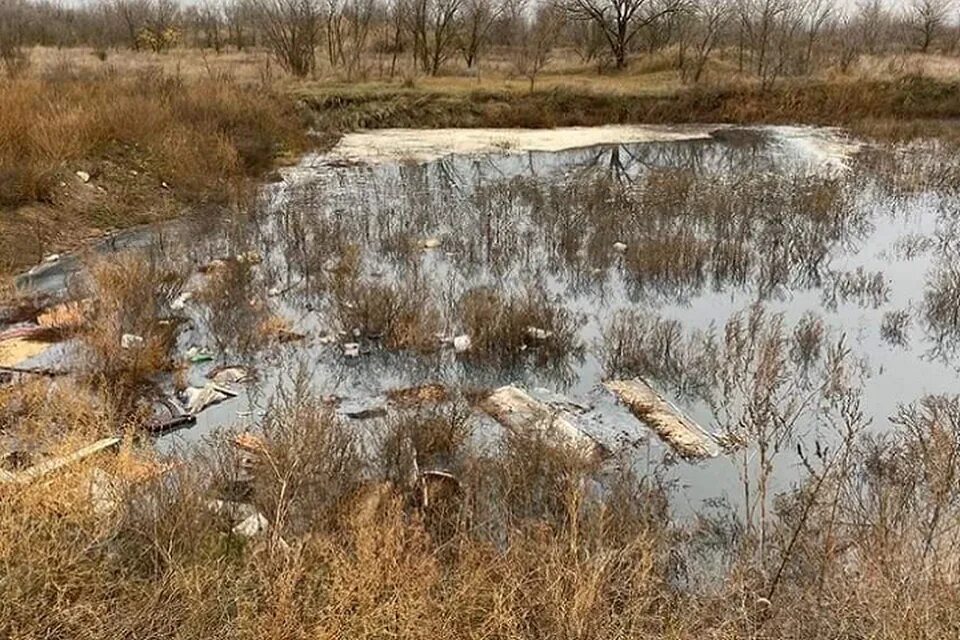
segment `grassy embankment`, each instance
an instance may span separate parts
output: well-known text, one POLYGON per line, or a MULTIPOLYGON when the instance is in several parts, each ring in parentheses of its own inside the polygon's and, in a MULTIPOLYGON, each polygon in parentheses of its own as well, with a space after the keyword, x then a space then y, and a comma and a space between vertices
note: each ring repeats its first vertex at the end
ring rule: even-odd
POLYGON ((333 135, 360 127, 540 127, 620 123, 753 122, 836 124, 887 137, 931 132, 952 136, 953 127, 942 124, 960 114, 960 84, 923 78, 793 81, 766 92, 739 81, 719 82, 707 88, 686 88, 664 72, 613 77, 570 72, 544 76, 536 92, 494 73, 482 81, 456 77, 423 80, 413 84, 300 82, 263 73, 256 77, 247 58, 224 63, 223 67, 182 71, 179 57, 174 71, 166 71, 150 62, 129 62, 100 69, 57 64, 38 68, 25 78, 0 82, 0 207, 3 211, 0 270, 10 274, 106 231, 215 207, 242 206, 257 181, 279 162, 290 161, 311 144, 305 134, 310 126, 333 135))

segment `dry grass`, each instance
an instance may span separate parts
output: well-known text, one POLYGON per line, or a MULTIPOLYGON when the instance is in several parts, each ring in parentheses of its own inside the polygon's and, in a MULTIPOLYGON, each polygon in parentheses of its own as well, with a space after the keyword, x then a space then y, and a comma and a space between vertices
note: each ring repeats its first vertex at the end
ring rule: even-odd
POLYGON ((504 367, 528 361, 540 364, 563 362, 568 358, 582 355, 583 347, 579 340, 578 331, 585 320, 552 298, 541 285, 530 284, 525 290, 512 293, 504 293, 489 287, 474 288, 464 293, 459 303, 458 316, 464 332, 472 338, 472 348, 466 355, 471 360, 481 363, 497 363, 504 367))
POLYGON ((79 336, 83 376, 108 393, 114 407, 122 411, 129 410, 159 370, 170 370, 178 326, 170 311, 170 302, 178 296, 184 283, 184 275, 160 260, 147 255, 129 253, 112 256, 92 263, 89 268, 89 293, 96 301, 95 310, 86 328, 79 336), (126 334, 143 340, 124 347, 122 338, 126 334))
POLYGON ((290 102, 261 88, 245 87, 225 76, 188 81, 150 69, 123 75, 111 71, 85 72, 71 66, 0 83, 0 204, 5 210, 0 266, 6 270, 24 266, 59 247, 70 246, 93 232, 180 214, 182 207, 219 206, 246 200, 251 179, 272 166, 277 157, 303 149, 303 121, 290 102), (76 175, 79 170, 90 176, 88 183, 76 175))
MULTIPOLYGON (((960 552, 954 523, 960 503, 956 436, 960 412, 955 400, 932 397, 897 415, 900 432, 881 441, 850 439, 833 454, 808 458, 808 480, 779 499, 771 517, 767 556, 751 554, 753 539, 726 524, 734 513, 688 521, 670 519, 668 496, 657 479, 583 465, 536 440, 508 438, 485 452, 462 437, 434 436, 465 433, 470 417, 456 411, 425 414, 421 422, 438 426, 419 434, 415 417, 398 423, 390 437, 449 454, 459 489, 425 496, 423 484, 387 461, 393 448, 367 450, 360 433, 338 421, 325 403, 300 388, 275 402, 261 424, 262 447, 253 471, 251 504, 270 522, 267 531, 252 539, 230 532, 236 519, 209 506, 223 479, 235 472, 228 438, 215 444, 210 455, 185 459, 161 476, 149 452, 126 447, 119 455, 96 458, 40 484, 0 488, 0 581, 0 634, 6 637, 245 638, 606 638, 645 637, 778 638, 867 637, 881 639, 951 637, 960 593, 953 568, 960 552), (91 481, 112 477, 113 500, 91 509, 91 481)), ((46 440, 47 453, 71 449, 85 431, 46 440)), ((70 395, 70 401, 100 424, 117 424, 70 395)), ((33 399, 20 414, 38 419, 44 404, 33 399)), ((43 396, 40 388, 23 395, 43 396)))

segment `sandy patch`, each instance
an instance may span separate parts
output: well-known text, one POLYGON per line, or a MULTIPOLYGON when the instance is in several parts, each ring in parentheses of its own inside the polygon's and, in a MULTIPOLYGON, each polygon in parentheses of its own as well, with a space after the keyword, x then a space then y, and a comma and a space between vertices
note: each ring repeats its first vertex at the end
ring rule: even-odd
POLYGON ((612 125, 595 127, 567 127, 551 129, 514 129, 498 128, 418 130, 414 129, 385 129, 346 134, 323 159, 335 163, 339 162, 372 164, 404 162, 427 162, 450 154, 471 155, 494 153, 520 153, 530 151, 554 152, 605 144, 660 142, 706 139, 722 125, 695 125, 673 126, 643 125, 612 125))
POLYGON ((22 338, 14 338, 0 342, 0 366, 12 367, 20 364, 27 360, 40 355, 52 346, 50 343, 33 341, 22 338))

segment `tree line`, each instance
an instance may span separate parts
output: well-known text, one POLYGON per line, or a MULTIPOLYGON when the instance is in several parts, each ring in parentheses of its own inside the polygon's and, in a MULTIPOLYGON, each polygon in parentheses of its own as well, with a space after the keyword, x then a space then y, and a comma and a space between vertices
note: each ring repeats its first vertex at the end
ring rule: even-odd
POLYGON ((34 45, 62 47, 89 46, 105 59, 111 49, 126 48, 162 52, 174 46, 192 46, 217 52, 267 47, 282 67, 296 76, 310 76, 322 65, 355 80, 375 74, 395 76, 403 68, 434 76, 455 64, 476 74, 493 51, 509 56, 518 72, 533 80, 559 48, 601 71, 626 68, 632 61, 656 54, 688 82, 700 82, 712 58, 721 52, 742 73, 750 73, 766 86, 785 76, 804 75, 825 67, 847 71, 863 56, 915 51, 952 54, 960 44, 957 9, 951 0, 914 0, 893 9, 879 0, 863 0, 853 7, 842 0, 201 0, 197 3, 180 3, 175 0, 97 0, 78 6, 55 0, 0 0, 0 55, 9 74, 28 63, 26 49, 34 45))

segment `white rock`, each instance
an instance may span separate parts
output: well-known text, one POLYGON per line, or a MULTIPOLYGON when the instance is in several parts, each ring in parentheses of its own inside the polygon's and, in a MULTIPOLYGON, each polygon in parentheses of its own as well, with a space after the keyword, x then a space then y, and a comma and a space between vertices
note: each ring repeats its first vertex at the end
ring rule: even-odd
POLYGON ((123 334, 121 337, 121 347, 125 349, 131 349, 139 347, 144 344, 144 339, 140 336, 133 334, 123 334))
POLYGON ((465 352, 471 349, 472 345, 472 341, 469 335, 462 335, 456 336, 453 340, 453 345, 456 352, 459 353, 465 352))
POLYGON ((91 178, 90 174, 81 170, 76 171, 76 175, 80 181, 84 183, 88 183, 91 178))

